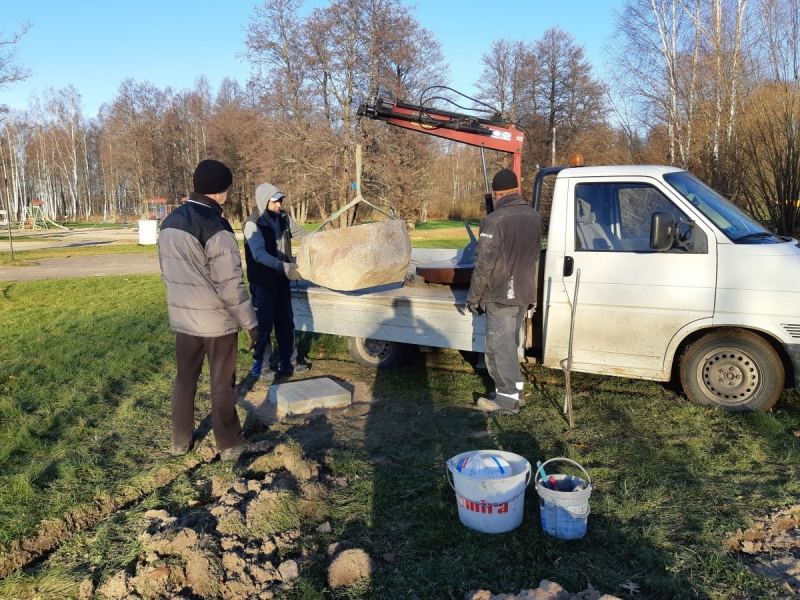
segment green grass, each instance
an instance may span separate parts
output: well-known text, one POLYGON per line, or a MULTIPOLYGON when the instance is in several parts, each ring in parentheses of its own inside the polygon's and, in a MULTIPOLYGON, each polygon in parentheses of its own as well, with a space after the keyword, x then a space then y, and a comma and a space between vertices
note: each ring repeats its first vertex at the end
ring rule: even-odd
MULTIPOLYGON (((380 401, 363 418, 360 428, 345 418, 289 419, 260 435, 301 445, 306 454, 334 474, 347 476, 350 485, 328 491, 321 506, 310 506, 298 495, 284 494, 260 527, 267 533, 300 526, 318 553, 335 540, 347 538, 379 561, 372 580, 345 591, 328 592, 323 565, 304 570, 289 598, 460 598, 471 588, 515 593, 550 578, 574 593, 591 585, 609 594, 626 597, 622 584, 630 580, 642 587, 638 598, 668 599, 781 597, 777 584, 749 573, 741 559, 725 554, 724 539, 766 513, 798 503, 800 496, 800 457, 794 432, 800 430, 800 395, 787 391, 771 414, 733 415, 692 405, 659 383, 572 374, 576 427, 570 431, 561 412, 564 377, 558 372, 526 364, 528 405, 515 417, 486 417, 470 408, 475 393, 484 392, 486 383, 457 352, 441 351, 419 355, 406 367, 377 372, 349 364, 342 338, 303 334, 298 349, 313 365, 313 372, 366 382, 380 401), (459 523, 454 495, 444 477, 446 460, 462 452, 483 447, 505 449, 534 462, 560 456, 572 457, 586 468, 594 481, 587 536, 569 543, 546 536, 540 528, 537 494, 528 487, 523 525, 508 534, 488 535, 472 532, 459 523), (334 529, 328 537, 314 537, 315 527, 327 519, 334 529), (385 552, 397 556, 390 565, 379 560, 385 552)), ((4 323, 0 353, 0 543, 2 549, 34 534, 44 520, 58 518, 73 507, 125 493, 137 474, 175 463, 163 453, 169 446, 169 393, 174 372, 173 337, 167 323, 164 287, 157 275, 0 284, 0 322, 4 323)), ((140 551, 141 513, 161 507, 176 515, 187 513, 187 500, 204 497, 197 481, 232 476, 229 468, 217 462, 203 465, 143 497, 89 531, 75 535, 39 567, 0 581, 0 597, 59 597, 74 597, 85 576, 101 581, 134 564, 140 551)), ((199 386, 198 419, 209 413, 206 376, 199 386)), ((249 356, 241 353, 240 374, 248 368, 249 356)))
POLYGON ((448 238, 424 240, 416 240, 412 241, 412 247, 415 248, 451 249, 457 249, 465 247, 469 243, 469 239, 466 236, 462 238, 448 238))
MULTIPOLYGON (((432 220, 424 222, 417 221, 415 231, 434 231, 444 229, 451 229, 456 228, 464 230, 463 221, 439 220, 432 220)), ((479 227, 481 222, 480 219, 469 219, 469 225, 474 228, 479 227)))
POLYGON ((32 535, 41 521, 60 516, 71 507, 115 492, 131 474, 152 466, 170 433, 165 428, 172 372, 171 333, 167 325, 163 285, 157 277, 132 276, 2 284, 0 319, 5 324, 0 364, 0 488, 8 491, 0 496, 0 548, 7 549, 12 541, 32 535))

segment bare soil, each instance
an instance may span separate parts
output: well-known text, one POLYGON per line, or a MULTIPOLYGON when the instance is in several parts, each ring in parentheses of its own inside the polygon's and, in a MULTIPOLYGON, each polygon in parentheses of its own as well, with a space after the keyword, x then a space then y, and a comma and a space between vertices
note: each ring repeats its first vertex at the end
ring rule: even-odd
POLYGON ((752 571, 762 576, 780 581, 786 592, 795 595, 800 594, 800 505, 796 505, 775 513, 759 521, 751 528, 744 531, 739 531, 726 542, 728 551, 740 557, 752 571))
MULTIPOLYGON (((324 486, 348 485, 347 481, 320 476, 322 466, 303 457, 296 448, 281 443, 268 453, 258 457, 248 466, 247 473, 267 472, 260 478, 235 478, 225 481, 219 478, 196 483, 208 493, 209 499, 197 504, 196 510, 182 517, 173 516, 163 510, 151 510, 144 514, 140 539, 144 549, 135 566, 118 572, 96 589, 89 577, 81 585, 81 599, 96 597, 117 600, 130 600, 146 598, 177 598, 270 599, 280 591, 290 589, 302 570, 316 564, 327 565, 327 577, 330 588, 349 587, 370 576, 376 569, 390 568, 395 556, 389 555, 374 558, 345 539, 329 544, 327 556, 308 552, 316 536, 331 534, 329 522, 322 523, 313 533, 304 534, 298 529, 260 535, 252 534, 266 529, 282 497, 292 495, 300 501, 313 501, 325 494, 324 486)), ((463 596, 466 600, 616 600, 591 588, 572 595, 556 583, 543 580, 538 588, 513 594, 494 595, 484 590, 472 591, 463 596)))

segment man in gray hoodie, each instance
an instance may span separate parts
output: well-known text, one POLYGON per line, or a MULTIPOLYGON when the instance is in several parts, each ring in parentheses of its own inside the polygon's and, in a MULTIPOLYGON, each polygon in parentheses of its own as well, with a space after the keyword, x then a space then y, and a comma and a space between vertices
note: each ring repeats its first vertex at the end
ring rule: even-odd
POLYGON ((303 239, 307 234, 282 207, 286 195, 271 183, 263 183, 256 188, 256 207, 243 225, 247 271, 252 300, 258 319, 260 338, 254 349, 254 359, 251 377, 264 380, 272 380, 277 376, 284 376, 305 372, 309 367, 297 363, 297 358, 290 281, 301 278, 292 258, 291 239, 303 239), (278 349, 277 373, 269 367, 272 352, 270 338, 274 326, 278 349))

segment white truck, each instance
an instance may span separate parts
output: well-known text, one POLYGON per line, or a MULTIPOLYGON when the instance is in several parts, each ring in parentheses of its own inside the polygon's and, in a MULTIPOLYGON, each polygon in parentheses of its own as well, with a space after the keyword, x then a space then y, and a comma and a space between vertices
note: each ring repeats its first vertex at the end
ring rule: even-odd
MULTIPOLYGON (((538 305, 525 324, 521 357, 555 369, 567 355, 576 272, 582 270, 573 339, 573 371, 663 381, 679 378, 686 395, 693 401, 735 412, 770 409, 785 387, 800 388, 800 245, 796 240, 774 235, 683 169, 658 166, 602 166, 540 169, 531 203, 545 218, 546 247, 540 260, 538 305)), ((336 292, 304 282, 292 291, 297 330, 347 336, 351 356, 359 363, 382 368, 398 364, 412 345, 483 352, 485 321, 463 309, 468 285, 394 285, 353 292, 336 292)), ((434 251, 415 251, 411 261, 445 258, 434 251)))

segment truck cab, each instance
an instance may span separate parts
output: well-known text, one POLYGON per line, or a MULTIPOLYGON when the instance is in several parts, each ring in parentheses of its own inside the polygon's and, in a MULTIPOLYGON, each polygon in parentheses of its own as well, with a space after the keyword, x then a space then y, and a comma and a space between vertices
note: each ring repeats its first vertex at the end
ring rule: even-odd
POLYGON ((800 333, 800 251, 795 239, 774 235, 683 169, 659 166, 609 166, 543 169, 537 178, 532 203, 549 220, 544 272, 540 278, 541 360, 545 366, 556 368, 567 354, 576 276, 580 269, 578 304, 575 313, 572 368, 576 371, 666 381, 678 376, 689 399, 704 404, 718 404, 730 411, 765 410, 773 406, 785 384, 796 386, 800 333), (550 177, 552 194, 545 193, 544 179, 550 177))

